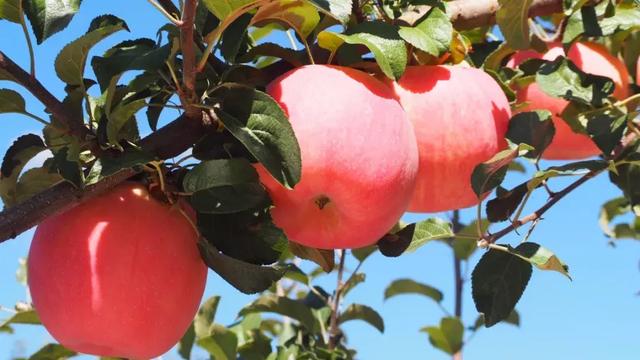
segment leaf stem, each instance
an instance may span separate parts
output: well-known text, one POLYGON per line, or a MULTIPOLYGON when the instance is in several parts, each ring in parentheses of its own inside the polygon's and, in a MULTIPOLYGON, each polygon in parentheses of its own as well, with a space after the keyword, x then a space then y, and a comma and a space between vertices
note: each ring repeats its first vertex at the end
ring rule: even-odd
POLYGON ((50 125, 51 124, 47 121, 38 116, 27 111, 26 111, 22 113, 22 114, 31 118, 41 123, 46 126, 50 125))
POLYGON ((36 74, 35 63, 35 58, 34 51, 31 39, 26 24, 24 13, 21 5, 20 7, 20 24, 25 37, 28 49, 30 61, 30 73, 31 77, 35 78, 36 74))

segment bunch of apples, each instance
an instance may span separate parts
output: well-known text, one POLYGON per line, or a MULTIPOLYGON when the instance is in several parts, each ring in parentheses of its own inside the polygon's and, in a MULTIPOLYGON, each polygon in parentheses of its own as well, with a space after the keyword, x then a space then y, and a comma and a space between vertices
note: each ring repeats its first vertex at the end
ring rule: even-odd
MULTIPOLYGON (((399 82, 382 81, 364 72, 340 66, 310 65, 292 70, 272 82, 266 89, 287 113, 301 149, 302 167, 301 181, 291 190, 284 188, 260 165, 256 165, 262 181, 273 201, 272 218, 290 240, 310 247, 328 249, 357 248, 373 244, 395 224, 404 212, 439 212, 472 206, 479 201, 470 184, 471 173, 477 164, 489 159, 507 145, 504 138, 511 115, 510 105, 499 85, 482 70, 460 66, 410 66, 399 82)), ((193 319, 205 287, 206 267, 199 257, 196 231, 183 211, 155 200, 142 185, 127 183, 106 194, 46 220, 37 228, 29 254, 29 283, 35 307, 48 331, 63 345, 80 352, 103 356, 148 359, 166 352, 178 341, 193 319)), ((579 159, 600 153, 585 135, 574 134, 558 116, 568 102, 545 95, 534 83, 518 91, 518 101, 527 103, 526 109, 547 109, 553 111, 556 136, 544 156, 551 159, 579 159)), ((598 45, 577 43, 567 54, 583 71, 611 77, 616 85, 615 97, 627 96, 629 76, 623 64, 598 45)), ((514 66, 532 56, 550 59, 563 54, 560 45, 553 45, 545 55, 527 51, 516 53, 508 65, 514 66)))

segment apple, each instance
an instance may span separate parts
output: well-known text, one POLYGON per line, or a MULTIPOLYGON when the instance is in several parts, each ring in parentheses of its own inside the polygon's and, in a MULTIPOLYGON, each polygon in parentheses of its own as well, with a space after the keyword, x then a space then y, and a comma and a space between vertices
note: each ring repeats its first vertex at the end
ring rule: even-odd
POLYGON ((291 191, 283 187, 261 166, 257 166, 261 180, 273 200, 272 216, 274 223, 282 229, 290 240, 310 247, 328 249, 363 247, 375 243, 394 225, 404 212, 413 191, 418 165, 417 145, 411 124, 390 89, 378 80, 363 72, 345 67, 321 65, 310 65, 294 69, 269 83, 267 91, 282 107, 287 114, 300 146, 302 166, 301 180, 291 191))
POLYGON ((415 129, 419 151, 419 174, 414 193, 408 210, 414 212, 437 212, 463 208, 477 204, 479 200, 472 189, 470 181, 471 175, 476 165, 489 159, 506 146, 504 138, 511 115, 509 102, 498 84, 486 73, 478 69, 459 66, 410 66, 399 81, 391 84, 415 129))
POLYGON ((199 256, 196 232, 177 207, 166 205, 152 198, 143 186, 126 182, 107 193, 79 205, 63 213, 48 218, 37 227, 29 252, 28 263, 28 282, 35 308, 45 327, 57 341, 74 351, 106 357, 149 359, 163 354, 179 341, 193 319, 204 292, 207 268, 199 256))
MULTIPOLYGON (((566 100, 550 96, 543 92, 535 82, 517 90, 517 99, 519 103, 527 102, 527 105, 519 109, 519 111, 528 111, 538 109, 547 109, 553 114, 553 120, 556 130, 554 139, 541 156, 546 159, 567 160, 574 160, 588 158, 602 153, 587 135, 575 133, 561 118, 561 113, 568 104, 566 100)), ((599 44, 583 42, 578 42, 573 45, 566 56, 584 72, 611 78, 615 85, 614 98, 623 99, 628 96, 629 88, 629 74, 622 61, 608 53, 607 49, 599 44)), ((506 65, 514 68, 524 61, 531 58, 541 58, 547 60, 553 60, 560 56, 566 55, 560 43, 551 43, 545 55, 528 50, 516 53, 506 65)))

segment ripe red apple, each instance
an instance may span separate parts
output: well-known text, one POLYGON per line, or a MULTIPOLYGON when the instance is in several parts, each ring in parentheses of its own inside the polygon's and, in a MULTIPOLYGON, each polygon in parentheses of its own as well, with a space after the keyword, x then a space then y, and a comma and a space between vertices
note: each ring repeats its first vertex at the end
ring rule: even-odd
POLYGON ((394 225, 404 212, 411 196, 417 171, 418 157, 415 137, 410 122, 389 88, 378 80, 361 71, 337 66, 311 65, 295 69, 274 80, 267 88, 268 92, 283 108, 288 116, 301 148, 302 170, 301 180, 293 190, 287 190, 273 179, 262 166, 258 166, 261 179, 273 201, 272 216, 275 224, 281 227, 290 240, 307 246, 326 249, 363 247, 375 243, 394 225))
POLYGON ((414 126, 418 143, 420 160, 419 173, 414 194, 408 210, 414 212, 437 212, 468 207, 478 203, 478 199, 471 187, 470 180, 472 171, 476 165, 489 159, 506 146, 504 138, 511 114, 508 100, 498 84, 486 73, 477 69, 458 66, 413 66, 408 68, 401 79, 391 85, 414 126))
POLYGON ((147 359, 163 354, 179 341, 194 317, 204 291, 207 269, 200 257, 197 245, 197 234, 188 221, 178 210, 152 199, 144 186, 128 183, 59 215, 48 218, 38 226, 30 249, 28 261, 28 281, 35 308, 46 328, 56 340, 65 346, 78 352, 108 357, 147 359))
MULTIPOLYGON (((573 160, 586 158, 600 154, 600 151, 587 135, 575 133, 561 118, 561 113, 569 103, 563 99, 551 97, 542 91, 537 84, 533 83, 517 91, 518 102, 528 102, 527 106, 519 109, 519 111, 528 111, 538 109, 547 109, 553 114, 553 120, 556 130, 554 138, 541 157, 546 159, 573 160)), ((606 48, 598 44, 592 43, 583 43, 577 42, 570 48, 567 57, 577 65, 582 71, 611 78, 615 85, 614 97, 621 99, 628 97, 629 75, 624 63, 617 58, 608 53, 606 48)), ((506 65, 514 68, 524 61, 531 58, 541 58, 547 60, 553 60, 559 56, 566 56, 560 43, 552 43, 545 54, 540 54, 529 50, 516 53, 506 65)))

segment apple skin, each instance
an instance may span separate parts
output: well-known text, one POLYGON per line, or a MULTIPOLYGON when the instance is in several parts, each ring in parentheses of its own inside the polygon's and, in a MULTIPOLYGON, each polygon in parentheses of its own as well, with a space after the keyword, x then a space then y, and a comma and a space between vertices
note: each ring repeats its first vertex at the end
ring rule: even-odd
POLYGON ((471 175, 476 165, 489 159, 506 146, 504 138, 511 115, 509 103, 505 95, 497 83, 486 73, 478 69, 459 66, 410 66, 398 82, 390 83, 414 126, 418 143, 420 160, 419 173, 414 194, 408 210, 412 212, 437 212, 463 208, 477 204, 479 200, 472 189, 470 181, 471 175))
MULTIPOLYGON (((576 160, 591 157, 602 153, 587 135, 575 133, 561 118, 561 114, 569 102, 563 99, 555 98, 544 93, 535 82, 517 91, 517 103, 529 102, 526 106, 519 109, 520 112, 542 109, 549 110, 553 116, 553 122, 556 129, 553 141, 542 154, 542 158, 553 160, 576 160)), ((611 78, 615 85, 614 98, 623 99, 628 96, 629 88, 629 74, 624 64, 618 59, 607 52, 606 48, 598 44, 583 42, 577 42, 570 49, 567 56, 581 71, 611 78)), ((518 52, 508 61, 507 66, 515 67, 526 60, 532 58, 541 58, 547 60, 553 60, 560 56, 566 56, 560 43, 551 43, 545 55, 529 50, 518 52)))
POLYGON ((204 291, 207 269, 199 255, 196 232, 178 210, 154 200, 143 186, 126 182, 105 194, 90 200, 61 214, 49 217, 37 227, 29 252, 28 265, 28 281, 34 305, 45 327, 57 341, 74 351, 107 357, 118 357, 136 359, 148 359, 162 355, 178 342, 194 318, 204 291))
POLYGON ((274 223, 282 229, 290 240, 310 247, 326 249, 358 248, 375 243, 396 223, 406 209, 414 186, 418 165, 418 156, 416 142, 412 127, 403 110, 388 87, 378 80, 363 72, 345 67, 321 65, 310 65, 297 68, 276 79, 267 87, 267 91, 287 113, 301 150, 302 169, 301 180, 292 190, 287 190, 273 179, 260 164, 257 168, 262 182, 273 200, 272 216, 274 223))

